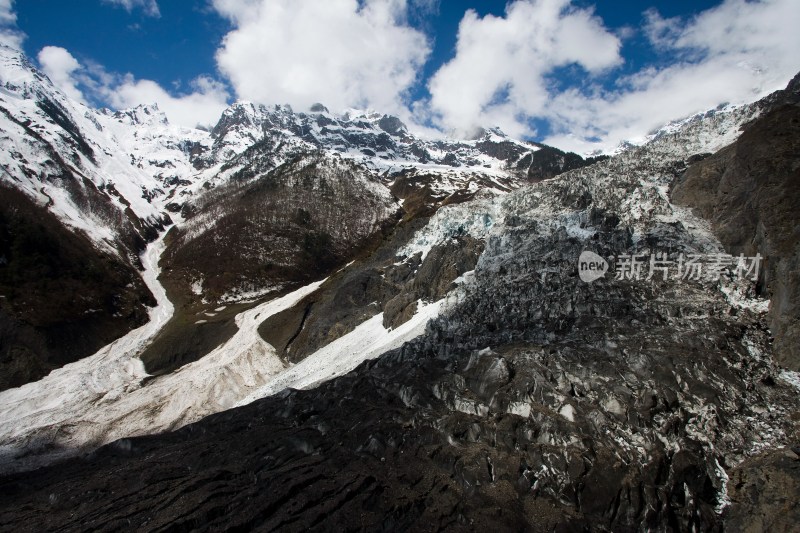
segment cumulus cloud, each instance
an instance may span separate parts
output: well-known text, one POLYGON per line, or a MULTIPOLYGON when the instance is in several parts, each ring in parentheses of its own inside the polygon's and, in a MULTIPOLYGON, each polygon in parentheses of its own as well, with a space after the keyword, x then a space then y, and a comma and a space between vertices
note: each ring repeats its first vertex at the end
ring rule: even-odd
POLYGON ((800 68, 800 34, 794 26, 800 18, 800 3, 795 0, 728 0, 689 19, 663 17, 655 10, 646 10, 641 31, 664 60, 659 66, 650 66, 622 77, 615 68, 623 64, 620 40, 633 31, 628 27, 610 31, 591 9, 576 8, 569 0, 516 0, 508 5, 504 16, 480 16, 468 10, 460 24, 455 56, 437 71, 428 84, 431 100, 414 104, 415 115, 458 134, 465 134, 477 126, 499 126, 512 135, 539 137, 531 124, 545 122, 551 131, 543 141, 563 148, 583 152, 612 149, 624 140, 638 140, 665 123, 727 103, 745 103, 783 86, 800 68), (572 82, 565 83, 561 75, 568 68, 572 82))
POLYGON ((96 102, 119 109, 134 107, 141 104, 158 104, 160 110, 165 112, 170 122, 188 127, 212 125, 217 122, 222 112, 226 108, 229 95, 225 85, 206 76, 200 76, 191 82, 190 91, 176 95, 169 92, 152 80, 137 79, 130 73, 122 75, 108 72, 100 65, 94 63, 82 64, 64 48, 48 46, 39 51, 38 60, 43 71, 59 89, 72 99, 85 103, 89 101, 96 102))
POLYGON ((410 7, 412 12, 417 14, 424 15, 429 15, 438 13, 440 8, 440 0, 410 0, 410 7))
POLYGON ((16 25, 16 15, 13 9, 13 0, 0 0, 0 24, 5 26, 8 25, 16 25))
POLYGON ((619 38, 604 27, 602 22, 591 10, 571 7, 569 0, 520 0, 508 5, 504 18, 488 15, 482 18, 473 10, 468 11, 460 23, 455 57, 437 71, 429 83, 431 111, 444 128, 463 133, 481 125, 498 125, 510 134, 531 134, 525 119, 544 114, 550 99, 547 77, 555 68, 578 65, 589 75, 599 73, 621 62, 619 38))
POLYGON ((655 49, 674 58, 670 65, 659 68, 648 68, 618 81, 619 88, 614 91, 587 94, 575 88, 553 97, 547 116, 557 129, 553 136, 544 140, 566 148, 585 151, 612 148, 623 140, 635 140, 669 121, 707 110, 723 103, 745 103, 783 87, 800 68, 800 34, 794 26, 800 18, 800 4, 795 0, 765 0, 761 1, 728 0, 690 19, 665 19, 652 10, 647 13, 646 33, 655 49))
MULTIPOLYGON (((364 106, 396 115, 422 125, 466 135, 477 126, 499 126, 511 135, 537 138, 555 146, 585 153, 612 149, 623 140, 637 140, 666 123, 726 103, 748 102, 782 86, 800 69, 800 33, 793 28, 800 16, 798 0, 724 0, 718 6, 688 18, 665 18, 655 10, 645 11, 642 27, 607 28, 591 8, 576 7, 570 0, 512 0, 502 16, 483 16, 469 9, 461 20, 454 56, 427 81, 430 98, 409 102, 408 91, 417 84, 432 45, 421 29, 420 13, 436 13, 438 0, 210 0, 213 8, 233 25, 215 55, 219 71, 239 98, 268 104, 289 103, 301 110, 320 100, 333 110, 364 106), (661 61, 623 76, 617 68, 624 63, 622 41, 635 31, 644 36, 661 61), (547 137, 543 139, 533 124, 547 124, 547 137)), ((153 81, 110 72, 89 62, 80 63, 61 47, 44 47, 37 57, 45 73, 71 97, 121 108, 155 101, 173 122, 189 126, 214 123, 231 96, 226 85, 204 75, 194 80, 186 92, 169 91, 153 81)), ((0 0, 0 38, 19 44, 23 36, 16 30, 13 0, 0 0)), ((112 0, 127 9, 141 8, 157 14, 158 5, 153 0, 112 0)))
POLYGON ((84 102, 84 98, 81 91, 77 86, 79 82, 75 72, 81 70, 81 64, 64 48, 53 46, 46 46, 38 53, 38 58, 42 71, 50 78, 52 82, 68 96, 73 99, 84 102))
POLYGON ((157 103, 161 111, 165 112, 171 122, 189 127, 200 125, 206 126, 216 124, 227 105, 229 95, 224 85, 206 76, 199 77, 191 82, 191 92, 174 96, 152 80, 136 80, 131 74, 127 74, 117 83, 104 88, 106 99, 113 107, 122 109, 142 104, 157 103))
POLYGON ((20 50, 26 35, 18 29, 16 25, 17 19, 14 9, 14 0, 0 0, 0 44, 12 47, 20 50))
POLYGON ((437 4, 429 0, 410 4, 403 0, 213 0, 213 7, 232 22, 234 29, 226 35, 216 57, 219 69, 227 77, 239 98, 265 103, 288 103, 303 110, 319 100, 332 109, 341 110, 348 107, 368 107, 387 112, 404 113, 404 94, 414 83, 430 51, 430 45, 425 34, 409 25, 407 20, 409 7, 431 8, 437 4))
POLYGON ((109 4, 121 7, 125 9, 130 13, 137 8, 141 8, 146 15, 153 17, 160 17, 160 12, 158 4, 156 0, 103 0, 103 2, 109 4))

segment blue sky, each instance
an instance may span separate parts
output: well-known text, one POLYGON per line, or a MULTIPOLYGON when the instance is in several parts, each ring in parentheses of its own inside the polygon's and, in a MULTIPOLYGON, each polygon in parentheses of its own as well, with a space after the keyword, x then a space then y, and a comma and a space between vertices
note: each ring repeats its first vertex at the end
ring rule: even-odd
POLYGON ((570 0, 157 0, 83 0, 72 2, 37 0, 0 0, 0 19, 16 36, 16 43, 70 94, 92 105, 122 107, 155 100, 173 121, 192 127, 192 121, 211 124, 225 105, 239 98, 268 104, 289 103, 300 110, 317 100, 334 110, 360 106, 395 114, 423 130, 465 135, 478 126, 499 126, 509 133, 586 153, 611 148, 622 140, 639 138, 665 122, 727 102, 747 102, 786 83, 800 66, 794 55, 800 44, 790 21, 800 20, 800 3, 795 0, 656 1, 638 2, 570 0))
POLYGON ((68 49, 80 62, 93 61, 103 65, 110 71, 132 73, 138 78, 151 79, 171 89, 174 83, 185 83, 201 75, 215 75, 214 53, 231 25, 209 8, 205 0, 166 0, 159 3, 159 17, 150 16, 141 8, 129 10, 96 0, 61 1, 55 0, 16 0, 17 24, 28 36, 23 45, 29 57, 35 57, 42 48, 49 45, 68 49))
MULTIPOLYGON (((142 7, 129 10, 98 0, 82 0, 75 2, 62 2, 50 0, 17 0, 16 7, 19 27, 28 35, 23 48, 32 58, 46 45, 66 48, 80 61, 95 61, 116 72, 131 72, 138 78, 152 79, 168 88, 183 87, 199 75, 217 76, 214 54, 224 36, 233 26, 210 7, 208 0, 162 0, 158 3, 160 16, 150 16, 142 7)), ((480 15, 503 16, 507 0, 442 0, 437 6, 411 16, 409 22, 424 31, 433 41, 433 50, 412 93, 414 99, 426 97, 425 81, 442 65, 453 57, 459 24, 467 8, 473 9, 480 15)), ((717 4, 711 0, 686 1, 680 0, 639 3, 613 0, 598 3, 586 1, 572 2, 576 6, 592 7, 610 29, 640 26, 646 8, 656 8, 664 17, 689 16, 717 4)), ((625 45, 626 69, 630 70, 658 59, 644 38, 639 36, 625 45)))

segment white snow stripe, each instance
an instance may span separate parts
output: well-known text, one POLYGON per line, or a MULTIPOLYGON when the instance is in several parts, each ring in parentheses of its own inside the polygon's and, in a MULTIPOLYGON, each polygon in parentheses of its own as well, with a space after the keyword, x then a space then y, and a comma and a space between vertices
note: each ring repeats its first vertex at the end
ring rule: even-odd
POLYGON ((150 322, 99 350, 94 355, 53 371, 43 379, 0 393, 0 470, 32 468, 120 438, 160 432, 176 428, 232 406, 252 390, 283 369, 283 365, 272 347, 260 338, 256 329, 265 318, 290 307, 319 287, 324 280, 306 286, 285 296, 257 306, 236 316, 237 332, 231 339, 200 360, 184 366, 177 371, 154 379, 143 386, 142 381, 148 376, 138 356, 173 314, 173 307, 158 279, 158 261, 164 247, 163 236, 150 245, 141 260, 145 268, 143 277, 159 304, 150 310, 150 322))
POLYGON ((383 313, 378 314, 362 323, 352 331, 313 353, 297 364, 287 369, 269 381, 263 386, 239 402, 237 406, 245 405, 259 399, 276 393, 287 388, 304 389, 313 388, 321 383, 348 373, 366 360, 373 359, 388 351, 399 347, 406 342, 423 334, 427 323, 441 312, 445 299, 432 303, 418 302, 417 312, 409 321, 392 330, 388 330, 383 327, 383 313))

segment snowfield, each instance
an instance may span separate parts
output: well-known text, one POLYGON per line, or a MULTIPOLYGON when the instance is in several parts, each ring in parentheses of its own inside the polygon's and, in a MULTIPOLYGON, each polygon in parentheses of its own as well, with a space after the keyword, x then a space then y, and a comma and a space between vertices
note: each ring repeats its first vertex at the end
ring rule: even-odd
POLYGON ((94 355, 56 370, 41 380, 0 393, 0 472, 29 470, 119 439, 173 430, 212 414, 291 388, 310 388, 351 371, 365 360, 372 359, 424 333, 427 323, 445 308, 448 298, 431 303, 418 302, 417 312, 408 322, 391 331, 382 327, 383 315, 379 314, 362 323, 351 332, 317 351, 298 364, 286 367, 274 348, 258 335, 258 326, 269 317, 290 308, 320 287, 326 280, 321 280, 240 313, 234 318, 238 330, 231 338, 198 361, 188 364, 169 374, 153 378, 149 376, 138 356, 173 315, 173 307, 158 279, 158 261, 164 248, 163 235, 142 255, 143 277, 159 303, 150 312, 151 321, 100 350, 94 355))

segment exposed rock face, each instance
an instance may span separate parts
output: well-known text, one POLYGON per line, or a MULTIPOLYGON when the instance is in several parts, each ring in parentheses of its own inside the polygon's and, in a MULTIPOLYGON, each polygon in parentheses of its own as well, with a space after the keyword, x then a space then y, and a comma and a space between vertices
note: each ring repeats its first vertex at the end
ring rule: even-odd
POLYGON ((399 208, 387 189, 367 170, 351 162, 319 154, 301 157, 275 170, 240 185, 236 182, 208 197, 183 227, 175 231, 163 261, 171 276, 180 276, 188 285, 199 280, 205 298, 217 299, 234 290, 247 291, 247 287, 279 287, 289 283, 306 282, 321 278, 350 259, 371 240, 393 225, 399 213, 399 208))
POLYGON ((521 187, 521 182, 511 176, 496 176, 478 173, 440 172, 435 173, 419 169, 403 169, 392 175, 393 180, 389 185, 391 192, 403 201, 404 220, 409 220, 420 217, 430 217, 442 206, 458 204, 474 199, 479 193, 489 191, 502 194, 521 187))
POLYGON ((533 182, 537 182, 545 179, 549 179, 567 171, 578 169, 606 159, 606 156, 590 157, 585 159, 572 152, 564 152, 552 147, 541 145, 540 150, 524 157, 517 163, 517 167, 521 169, 526 169, 528 179, 533 182))
MULTIPOLYGON (((384 309, 384 327, 396 327, 404 323, 414 312, 417 300, 436 301, 441 299, 454 288, 453 282, 465 273, 473 270, 483 249, 483 243, 468 236, 464 237, 457 236, 440 245, 433 247, 401 288, 398 294, 387 303, 384 309)), ((412 265, 417 261, 415 256, 409 260, 412 265)))
POLYGON ((260 335, 279 351, 280 356, 288 361, 298 362, 319 348, 351 331, 359 324, 381 312, 389 300, 398 294, 403 284, 413 277, 413 273, 420 259, 398 263, 397 250, 426 222, 424 218, 401 223, 395 227, 391 235, 366 257, 356 261, 353 265, 334 274, 326 286, 305 298, 297 305, 262 322, 259 328, 260 335))
POLYGON ((197 157, 195 164, 200 168, 207 168, 223 160, 226 168, 243 167, 276 163, 312 150, 328 150, 341 153, 377 170, 394 172, 402 168, 419 164, 433 164, 465 169, 501 169, 527 181, 546 179, 565 171, 589 165, 597 161, 536 143, 521 142, 510 138, 498 129, 484 130, 474 140, 429 140, 415 137, 397 117, 372 113, 349 113, 343 116, 334 115, 322 106, 313 106, 310 113, 296 112, 288 106, 266 106, 241 102, 233 105, 225 112, 212 132, 214 142, 211 150, 197 157))
POLYGON ((416 313, 418 301, 438 301, 455 287, 453 282, 463 274, 474 269, 482 248, 482 243, 468 236, 453 239, 447 243, 434 247, 424 260, 417 254, 400 262, 395 254, 409 236, 409 228, 399 227, 390 239, 361 264, 357 264, 336 275, 328 288, 318 291, 307 297, 296 306, 274 316, 262 323, 258 330, 265 340, 278 349, 281 357, 292 363, 297 363, 317 350, 352 331, 355 327, 379 313, 383 314, 383 327, 394 330, 409 320, 416 313))
POLYGON ((732 503, 725 516, 725 525, 728 530, 746 533, 755 533, 767 531, 794 531, 800 521, 800 511, 796 498, 800 491, 800 457, 796 452, 789 449, 783 449, 747 460, 731 471, 728 492, 732 503))
POLYGON ((800 222, 797 214, 800 208, 800 108, 796 105, 782 105, 768 112, 745 131, 735 143, 714 155, 692 165, 673 185, 672 198, 676 203, 695 207, 703 217, 711 221, 714 230, 730 254, 752 256, 758 253, 765 258, 761 276, 761 293, 770 297, 770 328, 775 338, 775 357, 778 362, 796 370, 800 369, 800 222))
POLYGON ((403 122, 396 117, 385 115, 378 121, 378 126, 384 131, 392 135, 399 136, 403 133, 407 132, 407 128, 403 122))

